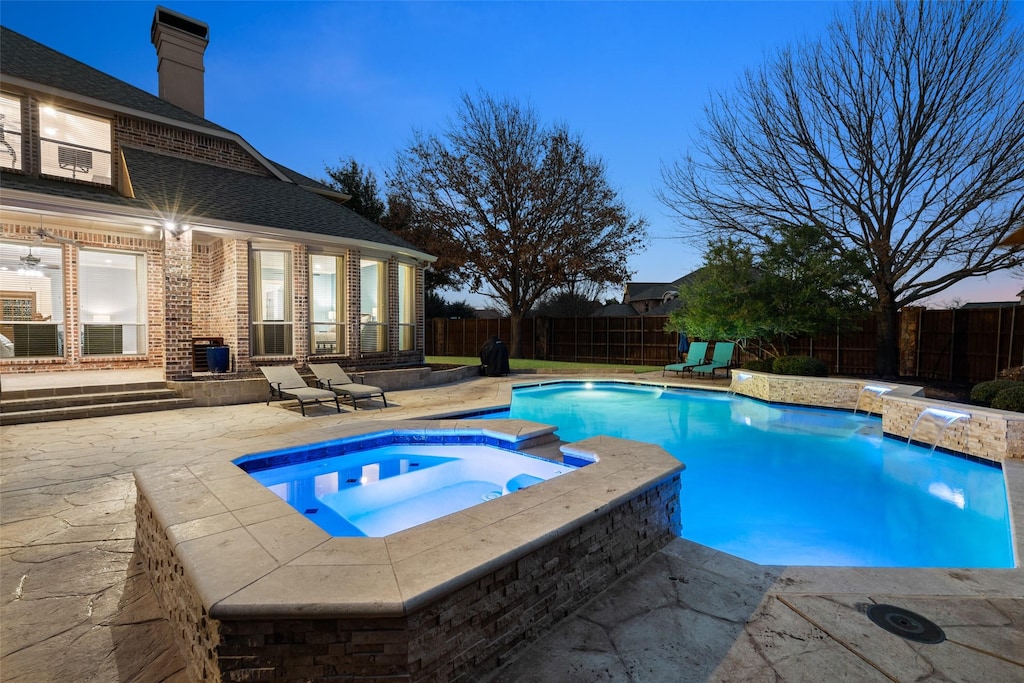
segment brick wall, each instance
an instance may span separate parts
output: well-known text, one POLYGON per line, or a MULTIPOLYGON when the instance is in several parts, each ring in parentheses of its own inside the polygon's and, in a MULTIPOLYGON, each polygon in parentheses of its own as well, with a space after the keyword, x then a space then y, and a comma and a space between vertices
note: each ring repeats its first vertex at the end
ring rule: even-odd
POLYGON ((262 176, 271 176, 270 172, 235 141, 203 134, 185 129, 118 114, 113 120, 114 137, 116 142, 115 152, 119 153, 119 147, 124 146, 147 148, 209 163, 262 176))
MULTIPOLYGON (((21 373, 45 371, 127 369, 163 367, 165 351, 163 329, 165 314, 165 297, 163 241, 144 235, 109 234, 94 230, 85 230, 69 227, 61 228, 57 219, 48 219, 46 230, 56 236, 75 241, 79 247, 63 246, 64 347, 65 355, 59 358, 5 359, 0 364, 4 373, 21 373), (144 254, 146 267, 146 321, 149 332, 146 352, 138 356, 85 356, 81 355, 80 308, 78 289, 80 248, 106 249, 144 254)), ((34 243, 39 226, 15 222, 4 222, 2 228, 3 239, 34 243)))
MULTIPOLYGON (((192 304, 193 291, 192 268, 192 231, 187 231, 182 235, 176 238, 167 237, 164 241, 164 297, 163 337, 165 348, 165 374, 168 379, 181 379, 192 376, 192 340, 193 336, 192 319, 193 313, 192 304)), ((151 334, 151 338, 158 336, 151 334)))

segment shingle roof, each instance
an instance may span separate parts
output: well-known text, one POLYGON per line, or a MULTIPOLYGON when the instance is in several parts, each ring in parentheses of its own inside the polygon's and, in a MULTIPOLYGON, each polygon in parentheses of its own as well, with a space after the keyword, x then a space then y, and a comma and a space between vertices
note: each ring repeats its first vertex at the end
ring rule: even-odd
POLYGON ((339 194, 345 194, 323 182, 309 177, 271 160, 268 160, 272 165, 293 182, 302 186, 316 190, 339 194))
POLYGON ((423 253, 420 249, 343 206, 296 185, 273 178, 255 175, 133 148, 122 148, 137 200, 154 207, 178 207, 178 213, 197 223, 204 219, 298 231, 327 236, 367 241, 423 253))
POLYGON ((615 303, 617 304, 607 304, 593 313, 591 317, 636 317, 640 315, 631 305, 627 304, 615 303))
POLYGON ((0 171, 0 185, 5 191, 16 190, 36 193, 50 196, 98 202, 106 204, 121 206, 137 206, 144 210, 144 206, 136 200, 122 196, 111 188, 36 177, 4 171, 0 171))
POLYGON ((682 306, 682 302, 677 299, 671 299, 641 314, 645 316, 667 316, 673 311, 678 309, 682 306))
POLYGON ((36 83, 58 88, 67 92, 89 97, 149 114, 220 131, 231 132, 226 129, 138 88, 43 45, 6 27, 0 27, 0 73, 36 83))

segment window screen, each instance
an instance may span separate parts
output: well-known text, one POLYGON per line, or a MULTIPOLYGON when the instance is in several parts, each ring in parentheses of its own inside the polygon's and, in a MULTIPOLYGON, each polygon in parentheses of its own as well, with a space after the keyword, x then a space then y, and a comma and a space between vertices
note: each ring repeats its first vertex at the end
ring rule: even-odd
POLYGON ((0 94, 0 167, 12 169, 22 169, 22 125, 21 102, 19 98, 4 94, 0 94))

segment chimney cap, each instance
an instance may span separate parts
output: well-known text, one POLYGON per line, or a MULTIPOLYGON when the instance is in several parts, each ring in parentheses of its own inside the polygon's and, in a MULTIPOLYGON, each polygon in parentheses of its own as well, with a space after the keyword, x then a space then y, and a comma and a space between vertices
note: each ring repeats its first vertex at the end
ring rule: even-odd
POLYGON ((205 23, 169 9, 158 5, 155 11, 151 29, 151 36, 155 44, 156 34, 159 23, 184 32, 203 40, 209 40, 209 26, 205 23))

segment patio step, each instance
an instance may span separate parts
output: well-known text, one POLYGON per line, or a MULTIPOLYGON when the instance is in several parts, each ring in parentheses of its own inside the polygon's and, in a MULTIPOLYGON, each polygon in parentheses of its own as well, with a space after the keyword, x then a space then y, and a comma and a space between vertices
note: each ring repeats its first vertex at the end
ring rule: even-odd
POLYGON ((3 392, 0 402, 0 425, 10 425, 103 416, 132 414, 190 407, 194 404, 192 399, 181 398, 163 382, 148 382, 144 383, 110 386, 68 387, 3 392))

